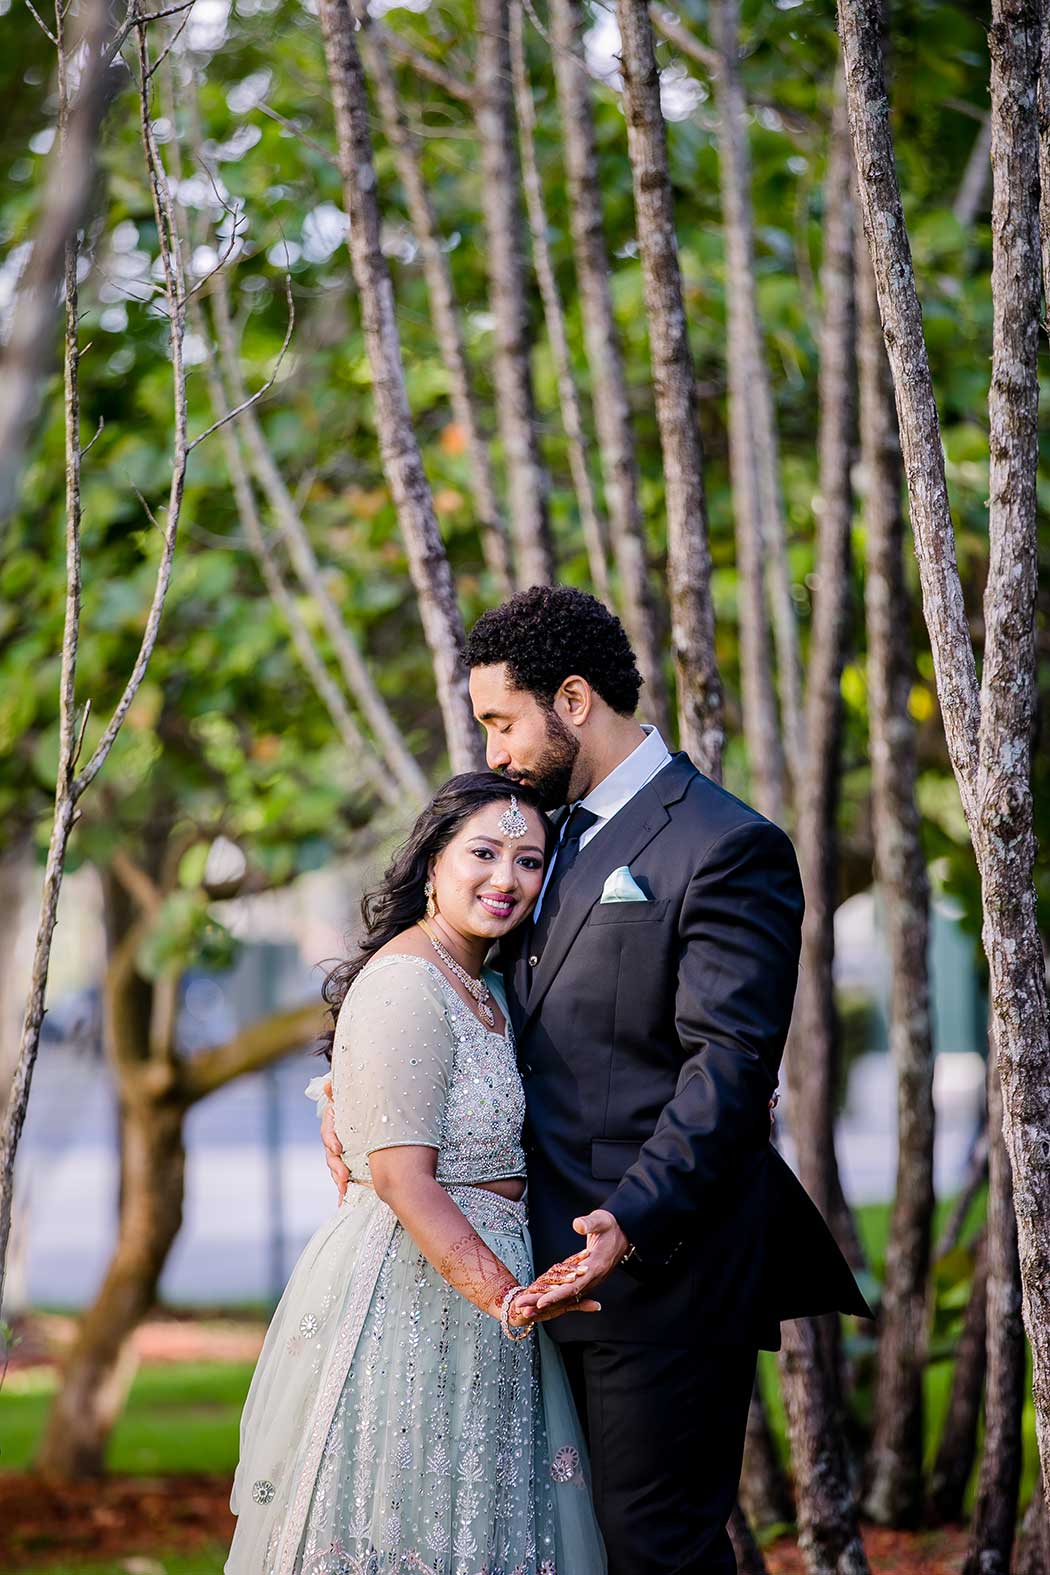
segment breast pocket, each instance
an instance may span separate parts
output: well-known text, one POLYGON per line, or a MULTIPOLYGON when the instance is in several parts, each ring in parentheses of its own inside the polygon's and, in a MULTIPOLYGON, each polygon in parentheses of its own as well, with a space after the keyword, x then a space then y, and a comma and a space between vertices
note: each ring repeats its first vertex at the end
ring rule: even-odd
POLYGON ((671 903, 667 900, 662 901, 597 903, 592 909, 587 920, 587 926, 655 923, 666 917, 671 903))

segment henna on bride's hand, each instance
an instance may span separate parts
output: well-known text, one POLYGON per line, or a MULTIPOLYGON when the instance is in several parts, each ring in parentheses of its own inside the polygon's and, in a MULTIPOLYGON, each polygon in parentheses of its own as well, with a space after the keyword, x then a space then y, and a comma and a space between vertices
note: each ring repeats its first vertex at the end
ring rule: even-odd
POLYGON ((471 1231, 452 1244, 437 1267, 443 1278, 475 1305, 498 1303, 515 1282, 514 1278, 475 1231, 471 1231))
POLYGON ((558 1285, 571 1284, 584 1273, 588 1253, 586 1249, 553 1265, 542 1274, 536 1277, 527 1289, 538 1293, 558 1285))

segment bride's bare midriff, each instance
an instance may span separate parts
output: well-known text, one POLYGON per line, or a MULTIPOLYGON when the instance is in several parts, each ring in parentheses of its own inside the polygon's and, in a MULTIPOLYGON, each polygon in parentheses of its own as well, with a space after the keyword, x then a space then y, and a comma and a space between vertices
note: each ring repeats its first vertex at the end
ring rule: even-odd
POLYGON ((522 1180, 515 1178, 472 1183, 469 1184, 493 1192, 512 1201, 519 1201, 525 1192, 525 1184, 522 1180))

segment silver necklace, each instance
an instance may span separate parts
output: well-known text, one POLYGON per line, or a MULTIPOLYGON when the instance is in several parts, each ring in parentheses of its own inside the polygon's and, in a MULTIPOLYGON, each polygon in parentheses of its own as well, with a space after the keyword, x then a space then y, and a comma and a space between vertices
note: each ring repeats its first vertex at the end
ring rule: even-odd
POLYGON ((428 937, 436 952, 450 972, 460 981, 475 1000, 483 1017, 489 1026, 493 1028, 495 1020, 494 1013, 489 1004, 491 993, 487 985, 479 978, 472 977, 457 961, 436 937, 423 920, 417 921, 428 937))

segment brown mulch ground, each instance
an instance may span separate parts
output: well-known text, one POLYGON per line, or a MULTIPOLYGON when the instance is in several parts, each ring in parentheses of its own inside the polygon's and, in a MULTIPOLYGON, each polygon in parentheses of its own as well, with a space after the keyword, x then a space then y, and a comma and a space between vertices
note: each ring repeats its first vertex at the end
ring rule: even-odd
MULTIPOLYGON (((0 1472, 0 1572, 65 1559, 75 1563, 190 1551, 229 1540, 233 1531, 228 1478, 207 1476, 107 1478, 86 1483, 51 1485, 30 1474, 0 1472)), ((143 1323, 135 1338, 140 1361, 155 1362, 253 1360, 258 1353, 263 1326, 256 1323, 162 1314, 143 1323)), ((960 1575, 967 1539, 964 1526, 935 1531, 904 1534, 866 1527, 864 1538, 874 1575, 960 1575)), ((52 1365, 67 1347, 75 1326, 72 1319, 37 1315, 18 1327, 19 1342, 11 1354, 11 1369, 52 1365)), ((783 1538, 765 1551, 770 1575, 805 1575, 803 1559, 793 1538, 783 1538)))
MULTIPOLYGON (((967 1543, 967 1529, 959 1525, 933 1531, 903 1533, 872 1527, 864 1527, 864 1540, 873 1575, 960 1575, 967 1543)), ((770 1575, 804 1575, 805 1564, 794 1538, 784 1538, 765 1551, 770 1575)))
POLYGON ((189 1552, 208 1544, 230 1540, 235 1522, 229 1510, 230 1480, 226 1477, 107 1478, 85 1483, 50 1485, 35 1476, 21 1473, 0 1473, 0 1571, 63 1560, 88 1562, 161 1552, 189 1552))
MULTIPOLYGON (((0 1473, 0 1570, 65 1559, 86 1562, 192 1550, 230 1540, 234 1523, 228 1507, 230 1484, 226 1477, 107 1478, 98 1482, 53 1487, 30 1475, 0 1473)), ((874 1575, 959 1575, 966 1545, 966 1528, 954 1527, 934 1532, 903 1534, 868 1527, 864 1536, 874 1575)), ((804 1575, 804 1562, 793 1539, 785 1538, 766 1551, 769 1575, 804 1575)))

